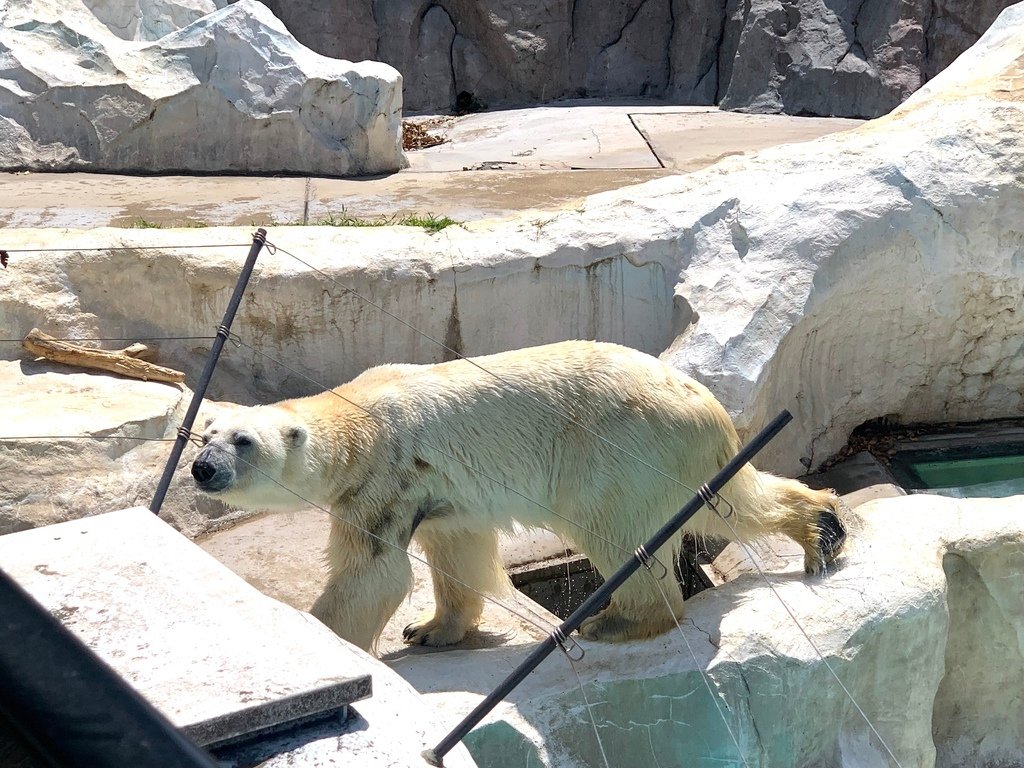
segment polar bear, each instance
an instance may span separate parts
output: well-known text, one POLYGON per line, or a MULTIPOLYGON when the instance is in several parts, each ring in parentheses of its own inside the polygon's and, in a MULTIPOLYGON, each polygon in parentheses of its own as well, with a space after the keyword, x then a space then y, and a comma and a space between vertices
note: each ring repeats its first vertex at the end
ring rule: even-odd
MULTIPOLYGON (((411 586, 412 574, 406 549, 415 538, 433 569, 434 612, 405 628, 406 641, 440 647, 458 642, 480 617, 484 594, 500 594, 510 586, 498 553, 497 532, 509 529, 513 522, 550 529, 576 544, 606 576, 614 571, 740 449, 741 443, 726 411, 705 387, 647 354, 609 343, 572 341, 429 365, 382 365, 329 392, 269 405, 234 409, 208 423, 192 472, 199 489, 234 506, 271 511, 308 508, 311 502, 330 509, 333 519, 328 546, 329 582, 311 612, 345 640, 369 650, 411 586)), ((783 533, 802 545, 807 573, 817 574, 839 553, 846 535, 836 494, 757 471, 748 463, 722 490, 727 519, 704 507, 687 527, 715 536, 746 539, 773 532, 783 533)), ((683 612, 681 592, 673 584, 667 589, 642 568, 615 593, 607 607, 582 625, 580 634, 592 640, 622 641, 650 637, 670 629, 683 612)), ((670 563, 677 541, 656 554, 663 563, 670 563)))

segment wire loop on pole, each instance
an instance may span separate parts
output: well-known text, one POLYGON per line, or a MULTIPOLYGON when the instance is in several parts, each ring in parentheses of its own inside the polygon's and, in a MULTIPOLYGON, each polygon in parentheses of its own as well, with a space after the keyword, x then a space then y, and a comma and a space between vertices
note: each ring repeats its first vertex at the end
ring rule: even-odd
POLYGON ((634 556, 640 563, 644 567, 651 573, 652 577, 659 581, 665 578, 668 573, 668 569, 655 555, 651 555, 647 550, 644 545, 640 544, 634 552, 634 556), (660 569, 660 574, 656 574, 652 568, 652 564, 656 564, 660 569))
POLYGON ((718 493, 712 491, 706 483, 697 490, 697 494, 706 505, 717 515, 723 519, 727 519, 733 516, 735 509, 732 504, 718 493), (724 504, 729 510, 723 515, 718 509, 718 504, 724 504))
POLYGON ((550 634, 551 639, 555 642, 570 661, 575 662, 581 661, 585 655, 585 649, 577 642, 572 637, 565 634, 560 627, 556 627, 550 634), (571 650, 578 650, 578 656, 573 656, 571 650))

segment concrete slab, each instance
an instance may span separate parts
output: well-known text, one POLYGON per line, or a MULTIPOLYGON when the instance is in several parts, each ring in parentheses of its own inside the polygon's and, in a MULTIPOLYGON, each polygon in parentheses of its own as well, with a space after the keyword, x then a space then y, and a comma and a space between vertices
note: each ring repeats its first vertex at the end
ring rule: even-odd
POLYGON ((211 744, 330 711, 371 694, 366 670, 338 654, 338 640, 313 619, 261 595, 144 508, 133 508, 0 537, 0 563, 5 571, 179 727, 200 744, 211 744))
MULTIPOLYGON (((523 109, 496 111, 464 116, 432 131, 448 140, 445 144, 409 153, 411 169, 415 171, 454 171, 484 167, 522 170, 620 168, 660 168, 661 164, 630 119, 630 106, 572 102, 523 109)), ((650 105, 649 110, 658 111, 667 107, 650 105)))
POLYGON ((247 225, 269 223, 301 222, 303 214, 307 181, 302 178, 227 176, 141 176, 77 173, 21 173, 0 173, 0 222, 5 227, 87 228, 105 226, 125 227, 154 225, 184 227, 219 224, 247 225))
POLYGON ((701 169, 731 155, 749 154, 774 145, 806 141, 863 124, 863 120, 735 113, 700 107, 681 107, 671 111, 665 110, 650 111, 639 108, 630 113, 631 120, 650 145, 655 155, 664 166, 675 171, 689 172, 701 169))
POLYGON ((387 217, 428 213, 464 221, 505 216, 518 211, 576 206, 582 197, 709 165, 723 157, 786 142, 812 138, 859 123, 851 120, 736 114, 711 109, 644 102, 619 103, 567 102, 560 104, 451 118, 431 132, 449 137, 448 143, 407 153, 412 167, 392 175, 354 179, 238 176, 138 176, 73 173, 32 173, 0 174, 0 225, 5 227, 194 226, 314 223, 330 216, 387 217))
MULTIPOLYGON (((310 616, 263 595, 146 510, 135 508, 0 537, 0 565, 103 659, 185 732, 201 743, 218 742, 238 731, 251 732, 269 724, 290 723, 253 739, 213 748, 217 759, 226 768, 306 766, 328 768, 353 765, 401 768, 423 765, 420 752, 444 736, 448 728, 408 683, 375 659, 345 643, 310 616), (337 714, 340 702, 357 700, 344 721, 337 714), (369 695, 368 675, 372 677, 373 697, 369 695), (327 711, 328 717, 305 717, 327 711)), ((461 745, 445 760, 449 768, 471 768, 475 764, 461 745)))

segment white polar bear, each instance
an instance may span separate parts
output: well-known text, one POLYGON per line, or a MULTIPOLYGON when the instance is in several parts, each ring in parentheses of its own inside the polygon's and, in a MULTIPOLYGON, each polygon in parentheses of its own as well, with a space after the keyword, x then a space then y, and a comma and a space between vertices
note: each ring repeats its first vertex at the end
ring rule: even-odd
MULTIPOLYGON (((483 593, 502 593, 509 585, 498 554, 497 532, 518 523, 551 529, 575 543, 605 575, 614 571, 742 447, 728 414, 706 388, 647 354, 609 343, 573 341, 432 365, 386 365, 368 370, 347 384, 319 395, 232 411, 208 424, 192 472, 200 489, 230 504, 250 509, 297 510, 314 503, 329 508, 334 518, 327 550, 331 578, 311 612, 339 635, 362 648, 371 648, 412 584, 407 548, 414 537, 434 569, 435 613, 405 628, 408 642, 439 646, 458 642, 480 617, 483 593)), ((818 574, 838 553, 846 536, 835 494, 761 472, 746 464, 720 494, 735 510, 727 523, 705 507, 687 526, 715 536, 746 539, 781 531, 804 547, 806 571, 818 574)), ((669 629, 682 613, 682 596, 675 586, 664 590, 642 569, 616 592, 609 606, 580 627, 584 638, 619 641, 653 636, 669 629)), ((657 555, 669 564, 677 541, 657 555)))

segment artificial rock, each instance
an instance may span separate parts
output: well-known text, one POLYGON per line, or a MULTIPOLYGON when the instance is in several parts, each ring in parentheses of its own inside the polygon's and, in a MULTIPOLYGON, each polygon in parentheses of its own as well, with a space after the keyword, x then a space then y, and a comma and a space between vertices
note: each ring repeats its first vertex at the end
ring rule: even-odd
POLYGON ((398 68, 406 78, 405 103, 411 111, 450 111, 461 92, 488 106, 511 105, 579 96, 665 98, 683 104, 718 104, 731 110, 875 118, 890 110, 977 40, 1008 0, 912 0, 895 4, 884 0, 618 0, 586 0, 528 3, 499 0, 364 0, 333 4, 315 0, 269 0, 269 4, 301 42, 327 55, 382 60, 398 68))
POLYGON ((282 173, 352 176, 394 171, 406 165, 401 146, 401 77, 390 66, 375 62, 354 63, 329 59, 299 44, 265 6, 254 0, 228 5, 222 0, 176 2, 145 0, 134 6, 100 1, 23 0, 0 9, 0 164, 4 169, 168 172, 172 171, 282 173))
MULTIPOLYGON (((766 768, 852 768, 895 765, 943 768, 1021 765, 1024 734, 1024 656, 1019 639, 1024 631, 1024 500, 957 500, 922 495, 872 501, 853 512, 850 546, 835 568, 822 578, 806 578, 797 560, 785 572, 749 573, 688 600, 682 627, 652 640, 622 644, 586 643, 584 659, 572 665, 556 651, 506 698, 465 741, 480 768, 530 766, 581 768, 624 760, 632 765, 759 766, 766 768)), ((535 646, 521 641, 484 651, 460 650, 433 656, 406 655, 390 662, 447 720, 458 721, 535 646)))

